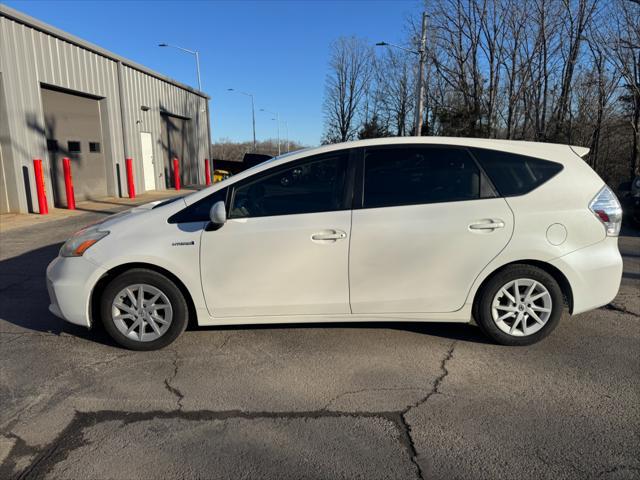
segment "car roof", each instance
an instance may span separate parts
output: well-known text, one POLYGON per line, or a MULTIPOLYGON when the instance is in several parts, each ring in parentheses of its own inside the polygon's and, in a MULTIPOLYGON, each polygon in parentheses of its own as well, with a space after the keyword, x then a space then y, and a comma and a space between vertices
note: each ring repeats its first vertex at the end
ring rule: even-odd
POLYGON ((423 144, 476 147, 537 156, 548 154, 554 155, 567 153, 567 148, 571 148, 578 156, 583 157, 588 153, 589 149, 584 147, 561 144, 515 140, 457 137, 431 136, 409 137, 389 137, 352 141, 321 146, 305 150, 305 154, 313 154, 350 148, 386 145, 423 144))

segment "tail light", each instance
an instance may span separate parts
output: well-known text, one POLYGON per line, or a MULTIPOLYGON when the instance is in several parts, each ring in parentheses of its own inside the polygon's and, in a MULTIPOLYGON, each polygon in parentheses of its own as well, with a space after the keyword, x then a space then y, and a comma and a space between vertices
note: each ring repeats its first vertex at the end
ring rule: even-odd
POLYGON ((622 208, 615 194, 605 185, 598 193, 589 205, 590 209, 604 225, 607 236, 618 236, 620 231, 622 218, 622 208))

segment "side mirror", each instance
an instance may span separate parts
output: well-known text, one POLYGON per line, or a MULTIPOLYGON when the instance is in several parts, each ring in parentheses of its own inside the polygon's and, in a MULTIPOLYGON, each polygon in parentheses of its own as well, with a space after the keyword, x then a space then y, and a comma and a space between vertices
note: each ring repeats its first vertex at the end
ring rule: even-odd
POLYGON ((211 208, 209 214, 210 219, 213 229, 217 229, 223 226, 226 222, 227 217, 225 203, 222 201, 217 201, 211 208))

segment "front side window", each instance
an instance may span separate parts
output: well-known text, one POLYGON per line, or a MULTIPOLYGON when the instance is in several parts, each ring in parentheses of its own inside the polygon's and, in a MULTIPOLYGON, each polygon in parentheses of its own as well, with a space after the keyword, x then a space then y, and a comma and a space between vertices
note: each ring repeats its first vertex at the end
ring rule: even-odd
POLYGON ((480 199, 481 185, 481 174, 476 164, 465 149, 430 146, 397 146, 399 147, 369 148, 365 152, 364 175, 363 208, 370 208, 470 200, 480 199))
POLYGON ((235 188, 229 218, 242 218, 302 214, 341 210, 346 209, 345 186, 348 161, 348 151, 318 156, 284 167, 275 167, 272 173, 268 171, 258 174, 256 179, 251 179, 235 188))

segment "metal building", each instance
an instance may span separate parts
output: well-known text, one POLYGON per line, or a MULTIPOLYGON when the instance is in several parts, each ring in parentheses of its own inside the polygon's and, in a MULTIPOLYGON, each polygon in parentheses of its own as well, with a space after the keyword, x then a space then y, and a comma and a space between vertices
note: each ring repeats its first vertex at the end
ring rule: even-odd
POLYGON ((204 160, 209 157, 210 138, 208 97, 203 93, 176 82, 142 66, 0 4, 0 212, 38 212, 33 165, 33 158, 42 159, 49 205, 66 206, 62 173, 62 157, 71 159, 76 200, 108 196, 127 196, 125 157, 133 159, 136 192, 169 188, 174 185, 172 159, 179 158, 181 185, 204 183, 204 160))

